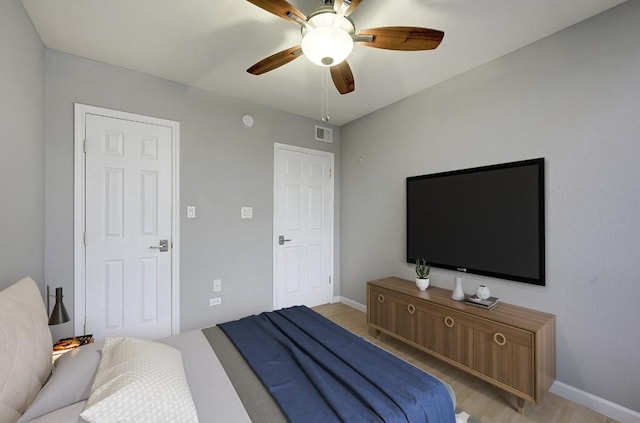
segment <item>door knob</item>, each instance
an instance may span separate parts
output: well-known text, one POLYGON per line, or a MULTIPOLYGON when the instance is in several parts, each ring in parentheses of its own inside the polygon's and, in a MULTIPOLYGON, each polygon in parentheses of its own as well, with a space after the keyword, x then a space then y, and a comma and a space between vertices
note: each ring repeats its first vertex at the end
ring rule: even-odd
POLYGON ((279 245, 284 245, 285 242, 289 242, 292 240, 290 239, 285 239, 283 235, 280 235, 279 238, 279 245))
POLYGON ((160 240, 159 243, 159 245, 155 246, 150 246, 149 248, 153 249, 157 249, 161 252, 167 252, 168 250, 168 240, 160 240))

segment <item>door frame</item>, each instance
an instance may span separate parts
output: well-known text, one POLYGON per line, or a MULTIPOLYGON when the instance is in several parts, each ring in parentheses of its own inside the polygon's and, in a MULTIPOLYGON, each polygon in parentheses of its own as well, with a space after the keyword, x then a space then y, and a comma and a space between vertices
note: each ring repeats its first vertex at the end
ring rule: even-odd
POLYGON ((330 292, 329 299, 330 303, 334 303, 335 293, 334 295, 335 277, 334 273, 335 231, 334 225, 335 215, 335 200, 334 196, 335 188, 335 156, 333 152, 330 152, 280 143, 275 142, 274 145, 274 155, 273 208, 272 245, 273 256, 272 261, 273 276, 272 274, 272 308, 275 309, 277 304, 277 252, 278 234, 276 230, 277 219, 276 212, 276 204, 277 200, 276 196, 277 172, 277 150, 288 150, 301 153, 312 154, 327 157, 330 159, 331 172, 329 188, 329 205, 330 211, 328 224, 330 233, 329 274, 330 279, 329 288, 330 292))
POLYGON ((171 221, 172 227, 171 282, 172 286, 171 291, 171 334, 175 335, 180 333, 180 259, 180 237, 179 176, 180 126, 179 122, 109 109, 87 105, 79 103, 74 103, 74 230, 73 238, 74 252, 74 334, 85 334, 86 308, 85 299, 85 279, 86 271, 84 235, 86 226, 85 203, 85 167, 86 163, 84 151, 85 131, 85 115, 94 115, 168 127, 172 130, 172 167, 171 171, 172 183, 172 200, 171 221))

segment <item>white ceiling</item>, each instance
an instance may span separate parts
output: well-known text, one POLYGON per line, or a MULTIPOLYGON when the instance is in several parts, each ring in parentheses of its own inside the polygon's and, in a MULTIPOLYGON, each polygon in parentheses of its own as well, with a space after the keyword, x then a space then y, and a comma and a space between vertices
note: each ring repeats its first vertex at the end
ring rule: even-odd
MULTIPOLYGON (((271 54, 300 43, 299 27, 242 0, 21 0, 46 47, 157 76, 207 90, 244 99, 315 119, 321 119, 322 77, 323 71, 303 57, 259 77, 245 73, 248 67, 271 54)), ((421 26, 445 31, 445 37, 437 50, 416 52, 390 51, 356 45, 348 60, 354 74, 356 91, 340 96, 331 84, 329 102, 330 123, 341 125, 540 39, 625 1, 618 0, 364 0, 351 17, 356 25, 356 30, 384 26, 421 26)), ((322 0, 288 0, 306 15, 322 4, 322 0)))

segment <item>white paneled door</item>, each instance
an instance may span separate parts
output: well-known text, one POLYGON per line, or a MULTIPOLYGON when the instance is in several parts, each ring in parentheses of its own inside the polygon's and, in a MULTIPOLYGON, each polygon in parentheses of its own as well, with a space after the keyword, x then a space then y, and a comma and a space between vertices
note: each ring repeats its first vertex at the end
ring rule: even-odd
POLYGON ((274 309, 298 305, 314 306, 331 302, 333 287, 332 281, 333 273, 333 154, 279 144, 275 144, 274 164, 274 309))
POLYGON ((133 336, 154 339, 172 334, 172 173, 172 128, 165 126, 91 114, 85 114, 85 300, 85 333, 92 333, 97 340, 107 336, 133 336))

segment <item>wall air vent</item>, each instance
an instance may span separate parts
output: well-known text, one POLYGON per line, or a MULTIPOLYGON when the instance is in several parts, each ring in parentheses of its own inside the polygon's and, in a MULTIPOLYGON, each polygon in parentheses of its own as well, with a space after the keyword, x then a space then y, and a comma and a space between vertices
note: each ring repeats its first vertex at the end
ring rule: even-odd
POLYGON ((333 143, 333 129, 317 125, 315 127, 315 140, 331 143, 333 143))

